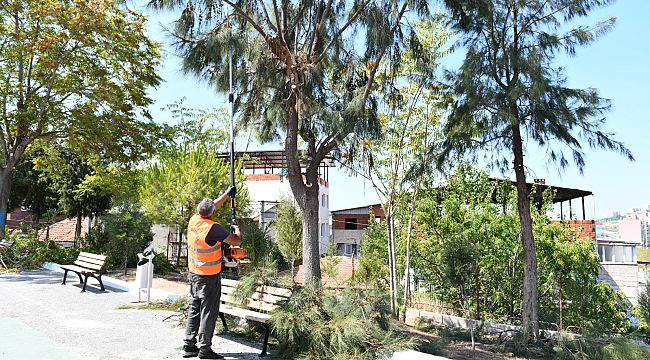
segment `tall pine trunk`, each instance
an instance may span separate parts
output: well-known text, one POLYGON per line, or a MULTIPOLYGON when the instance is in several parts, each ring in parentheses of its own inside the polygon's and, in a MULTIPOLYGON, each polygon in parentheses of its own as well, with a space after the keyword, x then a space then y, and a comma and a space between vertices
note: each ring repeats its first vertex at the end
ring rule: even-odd
POLYGON ((5 237, 6 218, 9 211, 8 206, 11 187, 11 167, 2 167, 0 170, 0 239, 4 239, 5 237))
POLYGON ((296 94, 286 88, 288 113, 285 143, 285 150, 287 162, 287 176, 293 195, 299 206, 302 213, 303 227, 303 280, 305 284, 315 281, 320 281, 321 277, 319 249, 319 203, 318 194, 319 190, 318 177, 318 164, 307 168, 304 178, 298 154, 298 116, 296 94))
POLYGON ((531 335, 534 341, 539 340, 539 329, 537 307, 537 270, 536 251, 533 231, 532 230, 532 220, 530 208, 530 195, 527 187, 523 160, 524 156, 523 151, 523 145, 519 125, 513 125, 513 144, 514 166, 518 199, 518 208, 524 252, 523 314, 523 322, 524 332, 531 335))

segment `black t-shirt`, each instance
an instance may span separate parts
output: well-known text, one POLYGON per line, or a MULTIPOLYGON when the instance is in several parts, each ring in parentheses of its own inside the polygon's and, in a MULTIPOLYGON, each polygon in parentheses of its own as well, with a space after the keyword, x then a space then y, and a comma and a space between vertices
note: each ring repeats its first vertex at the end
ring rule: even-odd
POLYGON ((222 226, 223 225, 217 224, 212 224, 211 228, 206 237, 206 243, 210 246, 214 246, 218 242, 223 242, 231 233, 222 226))

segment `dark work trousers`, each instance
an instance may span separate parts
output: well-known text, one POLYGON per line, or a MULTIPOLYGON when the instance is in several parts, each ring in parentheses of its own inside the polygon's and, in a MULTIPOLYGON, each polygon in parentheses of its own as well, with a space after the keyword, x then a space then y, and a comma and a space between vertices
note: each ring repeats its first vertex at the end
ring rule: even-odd
POLYGON ((189 277, 190 283, 190 289, 191 303, 189 307, 185 341, 185 345, 195 345, 200 348, 206 348, 211 346, 216 322, 219 312, 221 288, 220 274, 214 275, 198 275, 190 273, 189 277))

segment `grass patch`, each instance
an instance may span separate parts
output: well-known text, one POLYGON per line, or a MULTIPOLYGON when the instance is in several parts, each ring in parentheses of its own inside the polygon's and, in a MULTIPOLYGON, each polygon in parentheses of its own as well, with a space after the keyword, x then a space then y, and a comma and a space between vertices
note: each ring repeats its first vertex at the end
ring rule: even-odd
POLYGON ((157 310, 179 312, 179 313, 183 312, 187 310, 187 297, 180 297, 173 301, 153 301, 149 303, 126 304, 117 307, 118 310, 134 309, 143 310, 157 310))

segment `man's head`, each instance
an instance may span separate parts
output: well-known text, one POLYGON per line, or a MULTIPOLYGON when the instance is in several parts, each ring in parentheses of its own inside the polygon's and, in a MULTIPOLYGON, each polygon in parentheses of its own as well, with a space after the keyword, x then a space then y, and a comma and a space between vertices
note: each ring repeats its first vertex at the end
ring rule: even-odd
POLYGON ((197 212, 198 210, 199 215, 205 218, 210 218, 214 214, 215 208, 215 206, 214 201, 208 198, 203 198, 199 203, 197 207, 197 212))

